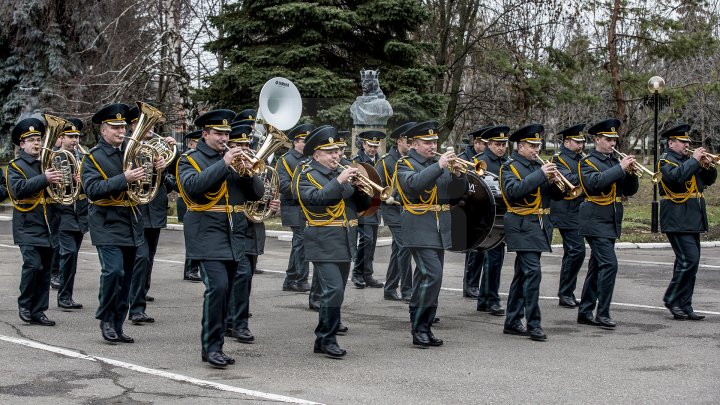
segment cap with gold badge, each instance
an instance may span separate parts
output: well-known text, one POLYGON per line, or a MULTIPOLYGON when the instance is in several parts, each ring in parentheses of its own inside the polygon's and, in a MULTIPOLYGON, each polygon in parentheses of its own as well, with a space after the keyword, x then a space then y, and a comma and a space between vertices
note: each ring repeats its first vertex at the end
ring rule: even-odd
POLYGON ((313 124, 306 123, 304 124, 299 124, 294 127, 286 134, 289 140, 292 141, 298 139, 302 139, 307 137, 315 128, 313 124))
POLYGON ((410 140, 414 139, 426 141, 432 141, 438 139, 438 122, 434 121, 428 121, 419 123, 409 129, 405 132, 405 136, 410 140))
POLYGON ((584 129, 587 125, 585 123, 581 123, 570 127, 563 130, 557 133, 557 135, 562 137, 563 141, 568 139, 573 140, 577 142, 585 142, 586 140, 585 136, 584 129))
POLYGON ((252 126, 243 124, 236 124, 232 125, 228 140, 228 142, 243 143, 250 143, 252 140, 252 126))
POLYGON ((405 137, 405 132, 416 125, 418 123, 416 122, 408 122, 406 123, 401 125, 396 128, 391 132, 390 137, 391 139, 396 140, 401 137, 405 137))
POLYGON ((509 140, 510 127, 502 125, 500 126, 496 126, 490 127, 484 130, 481 135, 483 140, 487 141, 506 142, 509 140))
POLYGON ((45 130, 45 126, 43 122, 36 118, 25 118, 16 124, 11 133, 12 141, 14 144, 19 146, 21 140, 28 137, 36 135, 42 137, 45 130))
POLYGON ((339 149, 339 146, 335 143, 338 134, 336 129, 331 126, 327 125, 316 129, 306 138, 303 153, 306 156, 310 156, 317 150, 330 150, 339 149))
POLYGON ((542 139, 541 136, 544 132, 544 125, 535 123, 523 127, 517 130, 509 137, 509 141, 516 142, 526 142, 531 144, 538 145, 542 143, 542 139))
POLYGON ((660 139, 674 139, 685 142, 692 142, 692 141, 689 135, 690 134, 691 126, 687 124, 681 124, 674 127, 667 129, 660 133, 660 139))
POLYGON ((245 109, 240 112, 234 117, 233 122, 241 121, 246 120, 256 121, 257 117, 256 111, 253 109, 245 109))
POLYGON ((92 118, 92 122, 97 125, 106 124, 114 126, 126 126, 128 113, 130 109, 128 105, 120 103, 113 103, 115 104, 110 104, 103 107, 94 114, 92 118))
MULTIPOLYGON (((467 135, 469 139, 467 140, 475 139, 481 138, 483 141, 487 141, 487 139, 484 139, 483 134, 488 129, 492 128, 492 126, 485 126, 470 132, 467 135)), ((509 135, 506 131, 505 136, 509 135)))
POLYGON ((385 133, 381 131, 375 130, 370 130, 368 131, 364 131, 358 134, 358 137, 364 140, 370 146, 376 147, 380 146, 380 141, 386 137, 385 133))
POLYGON ((83 122, 77 118, 72 117, 65 119, 69 122, 64 128, 61 134, 64 135, 80 135, 80 131, 82 130, 83 126, 83 122))
POLYGON ((607 119, 597 123, 588 129, 588 134, 596 136, 604 136, 608 138, 618 138, 618 130, 621 124, 621 120, 612 118, 613 119, 607 119))
POLYGON ((347 147, 347 139, 351 138, 351 132, 349 131, 338 131, 337 138, 335 142, 335 144, 339 146, 340 148, 344 148, 347 147))
POLYGON ((222 132, 231 132, 231 123, 236 115, 234 111, 225 109, 219 109, 210 111, 200 116, 194 121, 194 125, 205 130, 212 129, 222 132))

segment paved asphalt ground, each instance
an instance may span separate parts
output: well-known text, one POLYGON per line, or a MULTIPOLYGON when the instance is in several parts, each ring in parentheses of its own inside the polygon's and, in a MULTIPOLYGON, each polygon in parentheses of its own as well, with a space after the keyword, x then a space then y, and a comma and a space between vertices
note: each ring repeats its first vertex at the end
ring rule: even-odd
MULTIPOLYGON (((708 317, 700 322, 674 321, 660 300, 671 274, 672 250, 618 250, 621 265, 611 313, 619 325, 613 332, 576 324, 576 311, 558 307, 555 297, 561 251, 543 255, 542 320, 550 340, 541 343, 502 334, 503 318, 475 311, 475 302, 461 296, 463 255, 448 253, 438 315, 442 318, 433 331, 446 342, 442 348, 420 349, 412 347, 406 304, 382 300, 382 290, 347 288, 342 314, 351 331, 339 341, 349 352, 344 360, 331 360, 312 352, 317 313, 307 310, 307 295, 280 291, 290 243, 270 238, 258 265, 267 271, 253 280, 251 329, 257 342, 246 346, 228 338, 224 351, 238 360, 226 370, 215 370, 200 362, 199 336, 203 285, 182 281, 183 233, 169 230, 162 233, 150 292, 156 299, 146 310, 157 323, 141 326, 126 325, 125 332, 137 339, 134 345, 111 345, 103 342, 94 313, 97 303, 99 273, 97 256, 87 237, 82 247, 74 298, 86 307, 76 312, 61 312, 56 305, 56 291, 51 291, 48 316, 58 323, 54 328, 23 324, 16 313, 21 257, 11 238, 10 222, 0 222, 0 399, 2 403, 50 404, 65 403, 171 403, 175 404, 287 402, 420 404, 424 403, 719 403, 720 395, 720 248, 705 249, 695 291, 695 309, 708 317)), ((390 247, 379 247, 376 256, 376 275, 383 280, 390 247)), ((507 254, 500 291, 508 291, 514 254, 507 254)))

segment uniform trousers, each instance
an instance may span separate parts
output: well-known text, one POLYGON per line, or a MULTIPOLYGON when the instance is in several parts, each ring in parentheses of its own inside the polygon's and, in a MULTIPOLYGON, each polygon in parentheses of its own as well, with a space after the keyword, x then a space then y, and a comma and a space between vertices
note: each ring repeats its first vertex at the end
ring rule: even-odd
POLYGON ((488 250, 484 252, 485 257, 482 274, 479 285, 479 291, 477 305, 478 309, 486 308, 500 304, 499 290, 501 274, 505 253, 505 243, 501 244, 492 249, 488 250))
POLYGON ((701 246, 698 233, 668 233, 666 234, 675 254, 676 258, 674 263, 673 274, 671 281, 665 293, 663 300, 667 305, 679 307, 686 311, 693 311, 692 304, 692 299, 697 272, 699 267, 701 246))
POLYGON ((432 324, 436 314, 443 275, 444 255, 444 250, 433 248, 419 248, 411 247, 410 250, 416 265, 415 271, 413 275, 413 291, 409 306, 410 317, 412 332, 430 332, 432 324))
POLYGON ((241 269, 243 261, 247 265, 246 260, 239 261, 229 260, 200 260, 199 264, 201 276, 205 285, 201 335, 202 351, 211 352, 221 351, 223 347, 230 300, 231 290, 235 276, 241 269))
POLYGON ((293 236, 290 255, 286 275, 285 284, 301 284, 307 282, 309 275, 309 263, 305 262, 304 245, 304 236, 305 226, 292 226, 291 228, 293 236))
POLYGON ((405 247, 402 238, 401 226, 389 226, 392 236, 391 254, 386 275, 386 282, 384 288, 385 295, 389 295, 395 292, 400 285, 402 297, 410 297, 412 293, 412 269, 411 254, 408 248, 405 247))
POLYGON ((464 274, 463 281, 463 291, 467 293, 470 288, 478 288, 485 260, 485 252, 473 250, 466 253, 464 274))
POLYGON ((344 293, 350 269, 350 262, 313 262, 314 272, 313 280, 317 279, 319 284, 321 293, 318 325, 315 330, 316 342, 321 346, 326 346, 330 344, 337 344, 336 337, 341 321, 341 308, 344 298, 344 293))
POLYGON ((560 233, 563 241, 563 255, 560 276, 558 296, 565 297, 569 297, 575 299, 575 292, 578 274, 583 264, 585 257, 585 246, 584 241, 578 229, 560 229, 560 233))
POLYGON ((48 309, 53 248, 36 246, 20 245, 20 251, 23 258, 23 262, 20 281, 20 294, 18 298, 18 304, 19 308, 24 308, 30 311, 31 317, 35 317, 48 309))
POLYGON ((591 257, 588 264, 588 270, 583 287, 579 309, 579 314, 586 316, 591 316, 597 304, 597 317, 610 317, 609 311, 615 284, 615 280, 618 268, 617 260, 614 248, 615 243, 615 239, 609 238, 590 237, 586 235, 586 239, 591 249, 591 257))
POLYGON ((517 252, 514 267, 514 275, 510 287, 507 302, 507 313, 505 321, 505 327, 513 327, 520 323, 524 316, 527 320, 527 329, 532 330, 541 327, 541 314, 539 304, 539 290, 541 279, 541 252, 524 251, 517 252))
POLYGON ((257 264, 258 256, 246 254, 247 259, 250 271, 249 276, 249 280, 247 280, 247 286, 246 315, 243 319, 238 311, 239 310, 243 311, 243 305, 241 305, 235 297, 237 293, 235 283, 241 280, 236 274, 233 279, 233 287, 230 293, 230 304, 228 310, 228 316, 226 322, 226 329, 235 329, 234 325, 238 325, 242 328, 248 328, 249 308, 249 297, 251 292, 252 280, 257 264))
POLYGON ((242 330, 248 328, 250 293, 253 273, 250 258, 253 258, 256 264, 257 259, 257 255, 243 255, 242 259, 237 263, 236 270, 232 279, 231 290, 229 294, 228 307, 229 321, 226 325, 226 329, 242 330))
POLYGON ((99 306, 95 315, 96 319, 107 322, 113 322, 118 334, 124 331, 122 327, 129 308, 129 294, 131 282, 135 266, 135 260, 138 248, 134 246, 119 246, 103 245, 96 247, 101 267, 99 294, 99 306))
POLYGON ((72 300, 73 296, 74 282, 77 268, 78 254, 84 236, 82 232, 78 231, 60 230, 59 235, 60 252, 59 256, 60 274, 60 285, 57 297, 57 302, 72 300))
POLYGON ((59 276, 60 270, 60 247, 58 242, 58 245, 53 247, 52 250, 51 274, 53 276, 59 276))
POLYGON ((150 287, 150 282, 154 261, 154 257, 156 253, 161 230, 160 228, 145 228, 143 241, 142 245, 138 248, 130 291, 130 315, 142 313, 146 312, 146 296, 150 287))
POLYGON ((358 243, 356 255, 354 263, 353 274, 356 277, 361 279, 372 276, 374 272, 373 265, 378 229, 378 225, 360 224, 358 227, 358 243))

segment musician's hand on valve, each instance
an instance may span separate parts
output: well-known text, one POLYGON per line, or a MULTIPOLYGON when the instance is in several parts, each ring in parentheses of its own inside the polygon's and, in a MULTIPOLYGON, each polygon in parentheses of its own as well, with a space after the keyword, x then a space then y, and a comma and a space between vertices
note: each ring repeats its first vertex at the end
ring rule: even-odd
POLYGON ((549 162, 542 165, 541 168, 546 177, 550 177, 552 175, 557 171, 557 167, 555 163, 549 162))
POLYGON ((274 212, 274 213, 279 211, 281 205, 280 200, 276 199, 268 201, 268 205, 271 211, 274 212))
POLYGON ((59 184, 61 181, 62 177, 62 173, 58 171, 51 167, 52 168, 48 168, 45 172, 46 179, 47 179, 49 183, 54 184, 59 184))
POLYGON ((349 168, 343 170, 338 176, 337 179, 340 184, 350 181, 350 178, 354 178, 356 177, 358 173, 358 169, 353 167, 347 167, 349 168))
POLYGON ((164 170, 167 165, 167 162, 161 157, 157 157, 154 161, 154 165, 155 169, 159 172, 164 170))
POLYGON ((73 179, 75 183, 80 183, 81 181, 81 177, 79 173, 75 173, 73 176, 73 179))
POLYGON ((171 147, 175 146, 177 144, 177 140, 176 142, 175 138, 169 136, 164 138, 165 142, 171 147))
POLYGON ((231 148, 226 150, 224 154, 223 159, 226 165, 227 166, 231 166, 234 161, 239 154, 240 156, 240 148, 231 148))
POLYGON ((142 179, 145 175, 143 167, 136 167, 138 168, 130 169, 126 170, 124 173, 125 178, 128 183, 136 181, 142 179))
POLYGON ((620 161, 620 163, 621 167, 625 170, 627 171, 629 167, 635 163, 636 161, 634 155, 629 155, 625 157, 620 161))
POLYGON ((700 148, 695 149, 692 155, 692 157, 698 161, 701 161, 703 158, 705 152, 705 148, 703 147, 698 147, 700 148))
POLYGON ((444 153, 439 157, 438 164, 442 169, 447 168, 451 161, 456 158, 456 156, 454 152, 450 151, 444 153))

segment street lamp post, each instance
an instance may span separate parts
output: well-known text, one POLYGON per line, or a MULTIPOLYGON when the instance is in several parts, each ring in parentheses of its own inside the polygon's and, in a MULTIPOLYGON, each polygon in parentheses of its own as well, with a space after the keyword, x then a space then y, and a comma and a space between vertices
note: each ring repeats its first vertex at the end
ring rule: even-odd
MULTIPOLYGON (((653 161, 654 163, 653 171, 657 169, 659 144, 658 141, 658 118, 660 99, 660 95, 663 91, 665 86, 665 82, 663 78, 658 76, 654 76, 648 80, 648 91, 653 95, 654 117, 654 141, 653 145, 654 157, 653 161)), ((659 233, 659 215, 658 192, 658 184, 653 184, 653 200, 651 208, 651 233, 659 233)))

